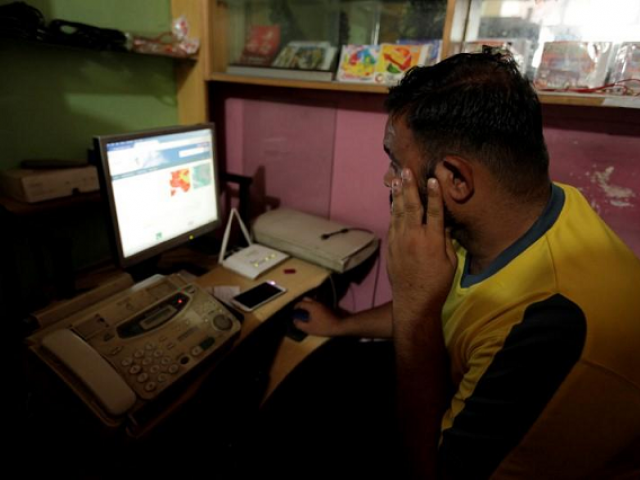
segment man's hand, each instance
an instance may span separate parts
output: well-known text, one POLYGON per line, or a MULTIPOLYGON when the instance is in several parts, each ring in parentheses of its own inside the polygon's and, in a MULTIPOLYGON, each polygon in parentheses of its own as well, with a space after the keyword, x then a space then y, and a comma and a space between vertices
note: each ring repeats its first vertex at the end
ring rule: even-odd
POLYGON ((449 401, 449 374, 447 366, 447 355, 442 329, 441 316, 442 308, 450 289, 457 264, 454 248, 444 226, 444 214, 442 194, 437 179, 428 179, 427 225, 422 223, 424 210, 421 203, 415 178, 409 169, 402 171, 402 180, 395 178, 392 182, 393 203, 391 224, 388 237, 389 243, 388 271, 392 287, 393 301, 393 333, 396 358, 399 420, 404 436, 411 474, 416 478, 438 478, 437 454, 441 420, 449 401))
POLYGON ((393 203, 391 224, 388 236, 388 272, 392 288, 394 319, 394 326, 415 327, 416 323, 427 318, 440 319, 441 310, 450 289, 457 264, 457 258, 448 231, 445 231, 443 201, 439 183, 435 178, 429 179, 427 186, 428 194, 427 217, 426 225, 422 223, 424 208, 420 201, 417 183, 413 174, 408 168, 402 171, 402 180, 396 178, 392 182, 393 203))
POLYGON ((343 320, 338 317, 326 306, 309 298, 306 297, 296 304, 294 308, 306 310, 310 316, 307 321, 299 320, 294 320, 295 327, 304 332, 311 335, 330 337, 334 336, 338 336, 342 334, 343 320))

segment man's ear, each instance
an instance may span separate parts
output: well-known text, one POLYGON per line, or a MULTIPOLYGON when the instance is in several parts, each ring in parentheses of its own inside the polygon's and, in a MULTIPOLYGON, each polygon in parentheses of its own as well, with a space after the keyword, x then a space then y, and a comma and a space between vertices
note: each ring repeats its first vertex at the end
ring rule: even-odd
POLYGON ((443 161, 438 163, 435 170, 435 174, 444 193, 454 201, 458 203, 464 203, 470 199, 474 193, 474 169, 472 164, 467 160, 461 157, 455 156, 446 156, 443 161))

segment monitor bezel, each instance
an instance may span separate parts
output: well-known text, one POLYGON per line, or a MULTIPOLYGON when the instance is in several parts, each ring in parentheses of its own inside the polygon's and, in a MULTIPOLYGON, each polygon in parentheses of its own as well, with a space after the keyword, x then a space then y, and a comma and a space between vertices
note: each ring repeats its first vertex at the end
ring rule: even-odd
POLYGON ((99 154, 99 177, 101 190, 106 196, 105 204, 108 210, 111 242, 117 264, 122 268, 129 268, 159 255, 182 244, 185 244, 196 238, 213 231, 222 224, 221 216, 218 153, 215 124, 211 122, 182 126, 162 127, 118 134, 100 135, 94 137, 94 148, 99 154), (217 220, 211 222, 128 257, 124 256, 112 183, 106 147, 108 143, 136 140, 164 135, 189 132, 198 130, 210 130, 212 139, 213 177, 216 201, 216 212, 217 220))

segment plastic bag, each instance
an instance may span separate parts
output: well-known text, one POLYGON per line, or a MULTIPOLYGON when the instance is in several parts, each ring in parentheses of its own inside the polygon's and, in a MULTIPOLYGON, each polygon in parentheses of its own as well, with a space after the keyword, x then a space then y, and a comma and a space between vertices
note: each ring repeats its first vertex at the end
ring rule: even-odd
POLYGON ((189 37, 189 25, 187 20, 183 15, 173 21, 171 32, 165 32, 153 38, 132 34, 128 34, 130 45, 130 50, 139 53, 162 55, 184 58, 194 56, 199 49, 200 43, 199 39, 189 37))

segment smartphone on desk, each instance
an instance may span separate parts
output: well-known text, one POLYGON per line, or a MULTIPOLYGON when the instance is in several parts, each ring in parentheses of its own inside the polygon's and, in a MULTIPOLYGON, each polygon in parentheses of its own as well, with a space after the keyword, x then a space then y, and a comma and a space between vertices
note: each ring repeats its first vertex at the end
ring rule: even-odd
POLYGON ((251 312, 263 305, 283 294, 288 290, 272 281, 266 281, 256 286, 249 289, 235 296, 231 300, 231 304, 246 312, 251 312))

